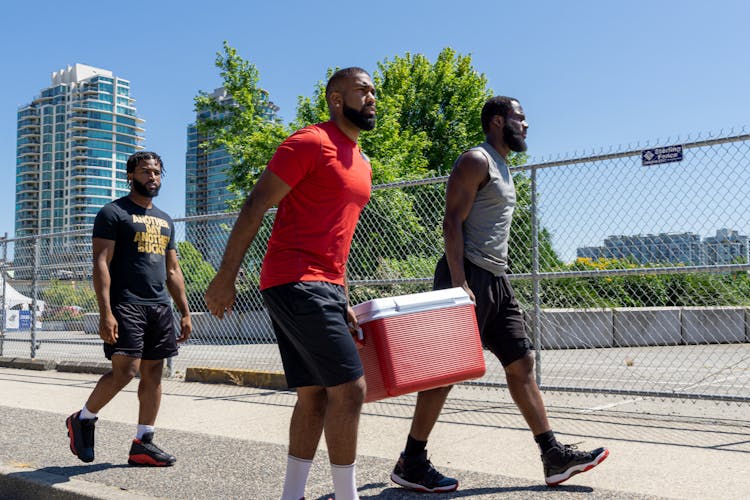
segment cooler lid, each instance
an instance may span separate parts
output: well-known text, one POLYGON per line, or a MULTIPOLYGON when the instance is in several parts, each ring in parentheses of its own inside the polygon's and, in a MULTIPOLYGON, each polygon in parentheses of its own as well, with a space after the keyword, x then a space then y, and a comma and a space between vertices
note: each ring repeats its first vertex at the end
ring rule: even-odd
POLYGON ((374 299, 352 306, 359 324, 388 317, 415 312, 420 312, 469 304, 473 304, 463 287, 452 288, 420 293, 374 299))

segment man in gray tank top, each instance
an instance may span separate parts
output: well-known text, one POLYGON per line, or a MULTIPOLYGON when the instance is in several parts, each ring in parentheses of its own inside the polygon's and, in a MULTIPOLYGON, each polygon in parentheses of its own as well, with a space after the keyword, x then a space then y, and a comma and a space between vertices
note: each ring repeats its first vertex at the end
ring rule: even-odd
MULTIPOLYGON (((578 473, 587 471, 605 459, 609 453, 605 447, 585 452, 557 441, 548 421, 542 397, 534 377, 532 347, 525 332, 522 312, 516 300, 507 275, 509 230, 516 201, 515 187, 506 160, 509 153, 526 151, 526 134, 528 126, 522 107, 516 99, 498 96, 488 100, 482 109, 481 120, 486 142, 463 153, 455 163, 447 185, 445 218, 443 223, 445 254, 437 264, 434 280, 434 289, 461 287, 465 289, 476 305, 476 316, 483 345, 495 354, 504 368, 509 391, 531 430, 540 449, 546 483, 551 486, 558 485, 578 473)), ((424 492, 443 492, 457 490, 458 480, 441 475, 427 459, 426 444, 430 433, 439 416, 450 389, 445 387, 419 393, 410 431, 405 448, 391 476, 392 480, 403 487, 424 492)))

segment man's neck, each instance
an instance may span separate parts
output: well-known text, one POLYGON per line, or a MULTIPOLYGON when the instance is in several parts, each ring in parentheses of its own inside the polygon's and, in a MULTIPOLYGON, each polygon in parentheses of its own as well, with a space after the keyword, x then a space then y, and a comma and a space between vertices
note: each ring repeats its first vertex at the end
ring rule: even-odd
POLYGON ((339 116, 337 117, 333 117, 332 120, 337 127, 348 137, 354 142, 357 143, 360 129, 354 125, 347 119, 343 116, 339 116))
POLYGON ((486 142, 490 144, 498 153, 503 159, 503 160, 507 160, 507 156, 508 156, 510 152, 510 148, 502 139, 496 138, 487 137, 486 142))
POLYGON ((134 203, 139 206, 143 208, 149 209, 153 207, 152 198, 141 195, 136 192, 131 191, 128 197, 134 203))

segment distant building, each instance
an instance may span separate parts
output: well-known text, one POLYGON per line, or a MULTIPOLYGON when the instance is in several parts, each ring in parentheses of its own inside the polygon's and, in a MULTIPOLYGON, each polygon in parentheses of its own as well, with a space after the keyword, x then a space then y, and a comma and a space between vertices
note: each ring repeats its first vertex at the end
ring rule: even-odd
POLYGON ((659 264, 714 265, 747 262, 748 256, 748 237, 741 235, 736 231, 721 228, 715 237, 709 237, 701 241, 701 237, 694 233, 666 233, 642 235, 614 235, 605 239, 602 246, 581 247, 577 249, 577 258, 589 258, 595 260, 600 258, 625 260, 629 259, 641 264, 659 264))
POLYGON ((740 235, 737 231, 724 228, 717 230, 716 236, 705 238, 703 242, 705 257, 705 263, 709 265, 717 265, 749 262, 749 239, 747 235, 740 235))
POLYGON ((603 247, 591 246, 586 247, 581 247, 577 248, 576 254, 577 258, 587 258, 593 260, 597 260, 604 257, 604 251, 603 247))
MULTIPOLYGON (((17 114, 16 199, 15 237, 65 232, 91 228, 96 214, 104 204, 129 192, 126 175, 125 159, 141 148, 143 120, 137 118, 129 82, 113 75, 111 71, 79 64, 52 73, 51 86, 42 90, 30 103, 19 108, 17 114)), ((48 278, 62 266, 77 276, 90 274, 91 232, 41 239, 39 251, 42 278, 48 278)), ((15 245, 16 278, 29 279, 34 256, 33 241, 21 239, 15 245)))
MULTIPOLYGON (((229 183, 228 170, 231 166, 233 160, 224 148, 208 150, 200 146, 209 138, 199 134, 198 123, 209 118, 222 118, 207 112, 201 112, 196 117, 196 122, 188 125, 187 130, 186 174, 186 213, 187 217, 215 214, 227 211, 229 201, 234 198, 234 194, 228 190, 229 183)), ((221 227, 227 221, 198 221, 188 221, 186 225, 187 241, 191 242, 201 253, 205 259, 217 268, 220 263, 227 236, 226 230, 221 227)), ((213 90, 211 97, 218 102, 231 107, 237 105, 224 87, 213 90)), ((275 120, 279 108, 268 100, 262 116, 268 120, 275 120)))

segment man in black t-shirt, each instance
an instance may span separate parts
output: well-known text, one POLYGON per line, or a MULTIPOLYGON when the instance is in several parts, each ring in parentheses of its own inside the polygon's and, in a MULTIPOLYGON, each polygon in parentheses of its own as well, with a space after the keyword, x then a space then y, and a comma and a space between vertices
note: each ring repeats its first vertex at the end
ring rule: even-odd
POLYGON ((154 152, 139 152, 130 156, 127 162, 127 174, 131 189, 129 194, 104 206, 96 216, 93 232, 93 280, 99 308, 99 333, 104 343, 104 354, 112 363, 112 370, 101 377, 82 409, 72 414, 66 421, 71 451, 84 462, 94 461, 94 430, 98 412, 140 372, 138 395, 140 404, 137 431, 130 450, 128 462, 133 465, 161 466, 172 465, 176 459, 153 444, 154 426, 161 399, 161 382, 164 359, 177 355, 177 343, 188 339, 192 328, 183 275, 178 262, 174 237, 174 226, 170 217, 153 205, 152 200, 159 192, 163 170, 162 159, 154 152), (170 295, 181 314, 179 338, 175 332, 170 295))

